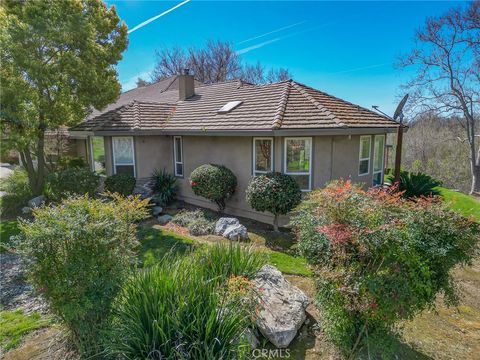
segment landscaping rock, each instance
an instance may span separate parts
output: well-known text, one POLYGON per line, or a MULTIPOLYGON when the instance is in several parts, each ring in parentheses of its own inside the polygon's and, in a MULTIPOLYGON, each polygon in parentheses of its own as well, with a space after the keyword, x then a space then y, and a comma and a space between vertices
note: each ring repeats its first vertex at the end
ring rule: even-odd
POLYGON ((21 210, 22 214, 26 214, 25 215, 32 213, 32 208, 28 207, 23 207, 21 210))
POLYGON ((27 205, 31 208, 39 207, 45 203, 45 197, 42 195, 40 195, 28 201, 27 205))
POLYGON ((234 218, 222 217, 216 222, 215 229, 215 234, 218 235, 224 236, 224 233, 227 228, 232 225, 239 225, 240 223, 238 219, 234 218))
POLYGON ((248 239, 248 235, 247 228, 243 225, 239 224, 235 224, 227 227, 223 233, 224 237, 230 240, 239 241, 248 239))
POLYGON ((157 219, 160 225, 164 225, 168 223, 172 220, 172 216, 167 214, 166 214, 162 216, 159 216, 157 219))
POLYGON ((154 217, 158 216, 162 213, 163 209, 161 206, 154 206, 152 209, 152 213, 154 217))
POLYGON ((279 348, 286 348, 294 338, 307 317, 305 311, 310 301, 303 291, 294 286, 287 281, 279 270, 270 265, 264 265, 258 272, 254 280, 255 286, 260 298, 261 308, 256 321, 256 324, 259 330, 272 344, 279 348))
POLYGON ((247 340, 251 347, 251 349, 255 349, 259 347, 260 343, 259 338, 258 340, 259 335, 257 329, 252 329, 248 328, 244 333, 245 339, 247 340))

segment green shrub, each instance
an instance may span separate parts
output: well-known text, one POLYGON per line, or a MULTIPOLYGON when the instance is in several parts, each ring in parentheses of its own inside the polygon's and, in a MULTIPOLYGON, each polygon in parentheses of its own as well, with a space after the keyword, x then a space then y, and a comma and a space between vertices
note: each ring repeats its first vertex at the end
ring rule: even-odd
POLYGON ((193 254, 183 259, 167 257, 157 266, 136 274, 125 286, 118 300, 113 322, 111 326, 112 332, 108 337, 109 341, 108 353, 116 358, 141 359, 151 358, 166 359, 239 359, 246 358, 250 346, 245 337, 245 330, 253 325, 253 317, 256 305, 252 299, 253 288, 249 278, 240 275, 254 273, 258 268, 259 262, 252 268, 253 260, 245 261, 244 257, 257 256, 255 252, 241 248, 237 243, 229 246, 219 245, 215 248, 208 247, 200 254, 193 254), (238 267, 230 265, 231 259, 238 267))
POLYGON ((435 198, 422 198, 412 201, 402 198, 400 193, 374 189, 367 192, 349 182, 334 182, 324 189, 313 191, 297 209, 292 221, 301 252, 314 267, 317 280, 317 303, 323 319, 322 326, 327 336, 348 352, 353 352, 363 345, 375 345, 382 350, 382 356, 386 356, 390 337, 385 335, 394 331, 396 324, 403 319, 410 319, 422 310, 434 306, 437 294, 444 293, 447 304, 456 303, 457 299, 453 280, 449 272, 457 265, 469 264, 477 250, 480 233, 480 225, 446 209, 442 202, 435 198))
MULTIPOLYGON (((418 173, 411 172, 405 171, 400 171, 400 177, 398 187, 399 191, 403 192, 403 196, 407 198, 414 198, 424 196, 428 196, 439 195, 439 192, 434 188, 441 185, 441 182, 434 179, 430 176, 426 174, 418 172, 418 173)), ((390 175, 388 179, 392 184, 394 181, 394 175, 390 175)))
POLYGON ((83 355, 88 356, 96 355, 99 351, 98 339, 110 314, 111 304, 136 258, 134 250, 138 245, 135 222, 147 216, 146 201, 141 201, 137 198, 124 198, 114 193, 110 202, 83 197, 66 199, 60 205, 34 209, 34 221, 21 221, 19 225, 21 232, 17 239, 19 247, 25 256, 32 261, 28 268, 30 280, 47 301, 52 312, 58 316, 70 331, 74 342, 83 355))
POLYGON ((84 158, 80 157, 67 156, 63 156, 59 158, 58 163, 58 170, 64 170, 68 168, 86 168, 87 164, 84 158))
POLYGON ((128 174, 123 174, 121 173, 110 176, 105 179, 105 190, 109 192, 118 193, 124 196, 132 195, 136 183, 136 179, 132 175, 128 174))
POLYGON ((154 200, 158 205, 163 206, 167 206, 172 203, 175 198, 178 188, 177 181, 176 177, 169 173, 164 170, 161 171, 156 169, 153 173, 151 177, 153 184, 154 200))
POLYGON ((1 180, 1 190, 7 192, 1 199, 1 216, 11 218, 18 215, 23 207, 27 206, 27 201, 34 197, 30 187, 27 172, 22 168, 15 168, 12 174, 8 177, 1 180))
POLYGON ((172 220, 173 223, 187 228, 192 235, 196 236, 212 234, 214 231, 216 222, 214 217, 202 210, 198 209, 192 211, 183 209, 174 216, 172 220))
POLYGON ((274 230, 278 232, 278 219, 279 215, 288 213, 296 206, 300 203, 302 194, 297 182, 290 176, 276 172, 252 177, 246 191, 246 199, 249 205, 255 210, 263 212, 268 211, 274 215, 274 230))
POLYGON ((195 169, 190 176, 190 184, 194 193, 199 196, 201 196, 213 202, 217 205, 220 212, 224 211, 226 205, 225 203, 227 199, 231 197, 235 190, 237 185, 237 180, 233 172, 224 166, 213 164, 205 164, 195 169))
POLYGON ((86 168, 78 168, 74 167, 65 169, 65 170, 53 173, 48 176, 47 183, 46 195, 49 200, 55 201, 59 201, 71 195, 82 195, 87 194, 93 197, 98 187, 100 178, 99 175, 86 168))

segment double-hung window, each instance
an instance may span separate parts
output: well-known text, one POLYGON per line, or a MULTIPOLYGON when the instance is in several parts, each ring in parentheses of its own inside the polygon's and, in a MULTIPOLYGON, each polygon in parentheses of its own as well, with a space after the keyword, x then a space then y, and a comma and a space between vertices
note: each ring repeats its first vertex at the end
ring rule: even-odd
POLYGON ((371 153, 370 155, 371 147, 371 137, 370 135, 368 136, 361 136, 360 138, 359 161, 359 176, 365 175, 369 174, 370 164, 370 159, 371 153))
POLYGON ((182 137, 180 136, 174 136, 174 170, 175 176, 182 177, 183 177, 184 173, 183 164, 183 148, 182 137))
POLYGON ((120 137, 112 137, 113 163, 113 170, 115 174, 123 173, 135 176, 135 162, 134 145, 134 141, 133 137, 129 136, 124 136, 120 137))
POLYGON ((312 158, 312 138, 306 137, 299 137, 297 138, 285 138, 284 149, 284 173, 293 177, 299 185, 302 191, 307 191, 311 190, 311 180, 312 158))
POLYGON ((262 138, 258 137, 253 139, 253 175, 256 176, 260 174, 264 174, 273 171, 273 138, 262 138))
POLYGON ((385 135, 375 135, 374 139, 373 168, 373 186, 381 185, 383 184, 384 160, 385 135))
POLYGON ((90 148, 91 170, 99 174, 106 174, 105 165, 105 155, 104 138, 100 136, 93 136, 89 138, 90 140, 90 148))

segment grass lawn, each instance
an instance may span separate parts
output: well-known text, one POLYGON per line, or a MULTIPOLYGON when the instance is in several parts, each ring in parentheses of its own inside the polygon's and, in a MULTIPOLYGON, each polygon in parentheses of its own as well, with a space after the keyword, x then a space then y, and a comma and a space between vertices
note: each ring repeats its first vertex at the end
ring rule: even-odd
POLYGON ((2 252, 6 250, 6 246, 8 246, 10 236, 18 234, 19 231, 17 225, 17 221, 15 220, 6 221, 2 220, 0 223, 0 252, 2 252))
POLYGON ((452 210, 458 212, 466 217, 472 216, 475 220, 480 222, 480 201, 474 197, 460 192, 445 188, 441 187, 436 187, 439 191, 445 202, 447 202, 452 210))
POLYGON ((17 310, 13 311, 0 311, 0 348, 3 353, 17 346, 20 342, 23 336, 35 330, 46 327, 50 325, 50 320, 41 318, 41 316, 36 312, 29 315, 25 315, 22 310, 17 310))

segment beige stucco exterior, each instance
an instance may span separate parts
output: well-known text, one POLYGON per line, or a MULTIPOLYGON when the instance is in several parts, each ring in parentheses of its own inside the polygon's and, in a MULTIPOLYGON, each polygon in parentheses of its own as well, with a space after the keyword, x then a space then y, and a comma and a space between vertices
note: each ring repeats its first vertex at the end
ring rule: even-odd
MULTIPOLYGON (((183 151, 184 176, 178 178, 179 188, 178 197, 188 203, 208 208, 215 209, 215 204, 193 194, 188 179, 191 172, 197 167, 206 163, 212 163, 224 165, 231 169, 237 177, 238 185, 236 193, 227 202, 226 213, 233 215, 246 217, 269 223, 273 220, 271 215, 254 211, 245 201, 245 191, 252 175, 253 157, 253 136, 182 136, 183 151)), ((374 135, 371 135, 370 167, 368 175, 358 176, 359 159, 360 135, 323 135, 321 136, 312 136, 312 188, 322 187, 331 180, 341 178, 363 183, 367 187, 372 185, 372 178, 374 135)), ((173 157, 173 136, 167 135, 153 135, 149 136, 134 136, 135 162, 137 180, 141 182, 146 180, 150 176, 154 169, 165 169, 169 172, 174 173, 173 157)), ((284 137, 274 136, 274 171, 284 172, 284 137)), ((113 171, 111 136, 106 136, 104 141, 105 147, 105 156, 107 175, 111 175, 113 171)), ((78 140, 77 148, 79 153, 86 154, 85 140, 78 140)))

